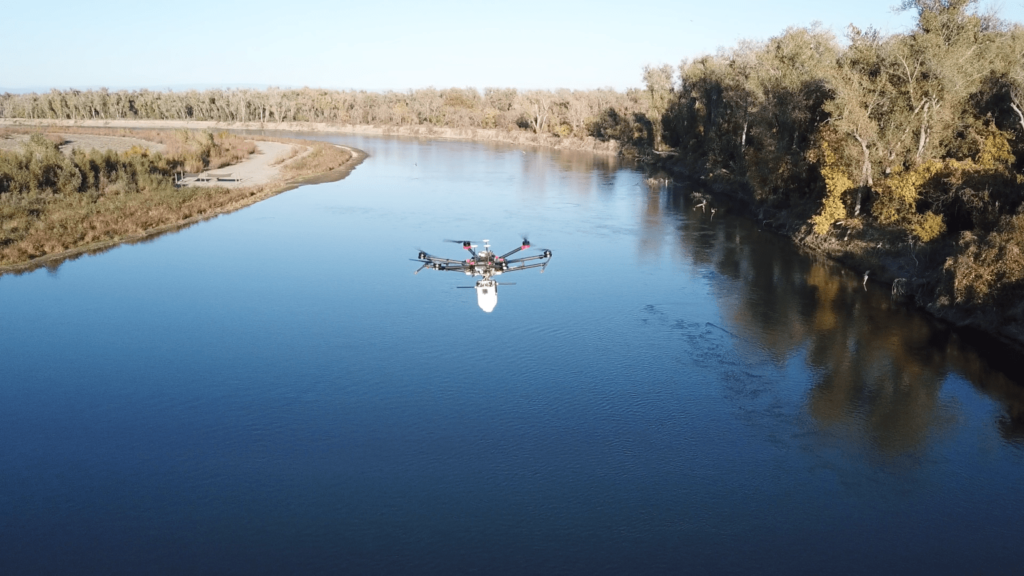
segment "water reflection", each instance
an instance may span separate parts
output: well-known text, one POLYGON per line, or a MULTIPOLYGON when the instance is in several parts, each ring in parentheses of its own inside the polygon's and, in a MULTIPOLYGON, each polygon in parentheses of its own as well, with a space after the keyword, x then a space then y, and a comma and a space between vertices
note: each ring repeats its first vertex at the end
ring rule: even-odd
POLYGON ((1000 354, 987 349, 983 357, 974 339, 893 300, 887 291, 870 285, 866 291, 860 277, 823 259, 790 254, 786 239, 758 230, 753 223, 737 218, 715 217, 694 208, 688 192, 679 187, 658 187, 648 192, 642 211, 638 253, 653 253, 658 242, 678 243, 670 252, 686 264, 717 275, 710 288, 730 321, 729 331, 752 343, 776 365, 801 358, 813 376, 812 388, 806 393, 805 410, 820 429, 843 435, 851 434, 883 453, 896 454, 920 449, 931 438, 958 424, 958 406, 943 395, 943 387, 962 378, 1000 406, 995 423, 1003 439, 1024 446, 1024 389, 1018 383, 1019 376, 998 365, 1000 354))

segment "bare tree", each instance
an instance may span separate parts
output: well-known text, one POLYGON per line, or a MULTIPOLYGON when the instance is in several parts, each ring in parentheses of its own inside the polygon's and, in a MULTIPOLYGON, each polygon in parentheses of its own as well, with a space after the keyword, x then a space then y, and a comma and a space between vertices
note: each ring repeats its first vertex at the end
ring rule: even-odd
POLYGON ((549 116, 554 98, 550 92, 541 90, 533 90, 521 94, 524 111, 527 115, 529 123, 535 133, 539 134, 544 130, 549 116))

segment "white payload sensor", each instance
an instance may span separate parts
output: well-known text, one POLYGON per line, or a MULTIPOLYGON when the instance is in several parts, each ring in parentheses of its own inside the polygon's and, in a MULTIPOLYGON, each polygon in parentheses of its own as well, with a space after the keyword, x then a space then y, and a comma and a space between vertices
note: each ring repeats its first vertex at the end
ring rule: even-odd
POLYGON ((481 280, 476 282, 475 286, 477 294, 479 307, 485 312, 490 313, 496 307, 497 301, 497 289, 498 283, 493 280, 481 280))

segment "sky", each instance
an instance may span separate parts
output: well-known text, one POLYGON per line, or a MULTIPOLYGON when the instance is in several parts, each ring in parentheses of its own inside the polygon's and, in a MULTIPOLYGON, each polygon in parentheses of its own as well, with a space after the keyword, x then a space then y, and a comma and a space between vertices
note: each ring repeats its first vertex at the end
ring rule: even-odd
MULTIPOLYGON (((51 88, 126 88, 175 89, 225 87, 317 87, 343 89, 394 90, 428 87, 490 87, 590 89, 608 87, 619 90, 641 86, 644 65, 672 64, 735 45, 740 40, 766 40, 792 26, 808 26, 817 21, 841 38, 849 24, 894 33, 912 29, 914 13, 893 11, 899 0, 824 1, 820 0, 586 1, 527 0, 496 3, 443 0, 392 1, 296 0, 203 1, 179 0, 168 2, 54 0, 45 2, 14 1, 3 9, 4 30, 0 37, 0 91, 47 90, 51 88)), ((1024 23, 1024 0, 981 0, 982 9, 996 8, 1003 19, 1024 23)))

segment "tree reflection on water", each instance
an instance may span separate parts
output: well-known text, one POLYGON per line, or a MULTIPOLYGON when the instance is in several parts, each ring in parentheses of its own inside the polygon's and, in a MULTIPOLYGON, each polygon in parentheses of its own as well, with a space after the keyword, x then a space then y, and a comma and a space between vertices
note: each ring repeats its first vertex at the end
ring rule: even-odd
POLYGON ((784 238, 761 230, 747 219, 717 216, 712 223, 709 213, 692 209, 687 193, 678 188, 651 187, 640 217, 642 250, 649 250, 652 240, 663 236, 656 229, 674 225, 679 244, 671 252, 686 265, 712 272, 722 279, 709 285, 729 321, 728 330, 751 344, 778 366, 802 358, 812 376, 812 386, 805 394, 805 410, 819 428, 842 434, 852 433, 882 453, 901 454, 924 446, 929 437, 958 424, 957 405, 944 397, 941 389, 959 376, 1000 406, 995 426, 1004 439, 1024 448, 1024 388, 1016 381, 1021 375, 1005 373, 998 365, 1006 354, 970 335, 961 334, 933 318, 893 300, 888 290, 869 284, 865 291, 861 276, 821 258, 797 253, 784 238))

